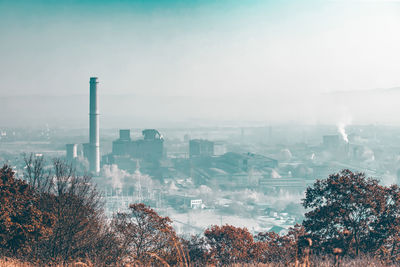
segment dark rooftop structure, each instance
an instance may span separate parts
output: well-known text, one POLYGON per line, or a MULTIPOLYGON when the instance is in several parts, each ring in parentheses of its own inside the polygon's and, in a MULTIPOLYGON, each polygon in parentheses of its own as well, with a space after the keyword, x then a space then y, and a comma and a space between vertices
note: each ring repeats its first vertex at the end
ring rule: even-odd
POLYGON ((190 158, 194 157, 209 156, 213 156, 214 154, 214 142, 206 140, 200 139, 194 139, 189 141, 189 154, 190 158))
POLYGON ((147 129, 142 131, 143 139, 135 140, 131 140, 130 135, 130 130, 120 130, 120 138, 114 141, 112 147, 112 154, 115 156, 122 156, 126 155, 134 158, 150 160, 160 160, 163 156, 163 143, 164 141, 161 135, 157 130, 153 129, 147 129))

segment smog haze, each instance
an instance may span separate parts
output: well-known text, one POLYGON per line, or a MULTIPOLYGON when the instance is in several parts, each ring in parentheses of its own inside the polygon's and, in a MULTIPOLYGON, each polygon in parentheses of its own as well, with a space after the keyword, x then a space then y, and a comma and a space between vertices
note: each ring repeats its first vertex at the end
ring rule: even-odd
POLYGON ((84 127, 87 123, 88 77, 99 76, 99 97, 101 104, 102 127, 114 127, 178 124, 215 124, 245 121, 267 124, 281 123, 324 124, 352 123, 400 125, 398 100, 400 96, 400 52, 399 18, 400 1, 256 1, 171 1, 0 1, 0 101, 3 108, 0 123, 9 126, 48 124, 58 126, 84 127))

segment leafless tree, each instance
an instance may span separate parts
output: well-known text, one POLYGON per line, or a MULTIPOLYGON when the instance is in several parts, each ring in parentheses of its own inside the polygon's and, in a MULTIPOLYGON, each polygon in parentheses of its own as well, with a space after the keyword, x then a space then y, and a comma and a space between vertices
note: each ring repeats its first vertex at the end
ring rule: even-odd
POLYGON ((27 182, 27 183, 35 188, 40 192, 45 192, 49 191, 52 186, 51 170, 46 171, 46 162, 44 157, 40 156, 35 156, 32 152, 28 157, 25 153, 24 158, 25 167, 24 170, 23 177, 27 182))
MULTIPOLYGON (((88 258, 94 261, 100 257, 112 258, 115 260, 118 249, 113 249, 111 244, 116 242, 110 227, 108 227, 103 210, 103 203, 101 195, 92 181, 91 175, 78 175, 73 165, 66 162, 60 159, 54 159, 50 167, 46 171, 46 163, 44 157, 35 157, 31 155, 25 158, 25 166, 24 179, 41 193, 40 202, 41 209, 53 215, 55 219, 55 223, 52 233, 47 240, 41 240, 34 251, 37 255, 33 257, 44 259, 53 259, 57 261, 66 263, 72 259, 80 259, 88 258), (110 255, 111 251, 115 254, 110 255)), ((98 265, 105 264, 104 261, 98 265)))

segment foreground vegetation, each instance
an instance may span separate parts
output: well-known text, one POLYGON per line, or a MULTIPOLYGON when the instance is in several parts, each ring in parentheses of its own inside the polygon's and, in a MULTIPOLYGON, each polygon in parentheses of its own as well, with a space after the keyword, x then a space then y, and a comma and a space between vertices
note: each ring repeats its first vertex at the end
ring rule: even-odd
POLYGON ((129 206, 129 213, 116 213, 110 221, 105 218, 101 198, 89 176, 78 176, 71 165, 56 159, 52 163, 52 167, 47 169, 44 159, 30 156, 25 159, 26 167, 22 179, 18 179, 12 169, 6 165, 0 169, 0 259, 0 266, 41 266, 45 265, 72 266, 132 266, 136 265, 195 266, 215 265, 220 266, 274 266, 330 266, 334 265, 349 266, 387 266, 400 264, 400 189, 395 185, 389 187, 381 186, 376 179, 367 178, 362 174, 344 170, 325 179, 316 181, 314 185, 307 189, 302 205, 308 210, 302 225, 296 225, 285 235, 281 236, 273 232, 264 232, 253 235, 245 228, 238 228, 230 225, 212 226, 201 235, 184 239, 176 234, 169 218, 160 216, 152 209, 141 203, 134 203, 129 206))
MULTIPOLYGON (((361 266, 376 267, 383 267, 387 265, 376 260, 367 258, 361 258, 355 259, 343 260, 340 265, 344 267, 357 267, 361 266)), ((228 266, 235 267, 294 267, 296 266, 295 262, 289 265, 285 265, 281 263, 265 263, 267 264, 259 263, 253 263, 245 264, 232 264, 228 266)), ((0 259, 0 267, 36 267, 33 264, 13 259, 9 259, 0 259)), ((311 266, 328 267, 335 266, 335 263, 333 261, 325 259, 323 260, 317 259, 312 261, 311 266)), ((76 262, 63 265, 56 265, 56 267, 92 267, 96 266, 89 262, 84 263, 82 262, 76 262)), ((118 266, 120 264, 115 264, 118 266)), ((298 264, 297 266, 302 266, 298 264)))

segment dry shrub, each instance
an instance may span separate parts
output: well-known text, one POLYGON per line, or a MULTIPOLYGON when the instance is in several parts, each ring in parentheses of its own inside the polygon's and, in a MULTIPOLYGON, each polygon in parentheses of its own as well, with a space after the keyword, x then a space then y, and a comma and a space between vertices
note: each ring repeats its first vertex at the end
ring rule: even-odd
POLYGON ((73 167, 58 159, 53 160, 51 167, 45 170, 46 164, 43 157, 26 157, 26 165, 24 179, 19 179, 10 167, 6 166, 0 169, 0 257, 7 257, 20 260, 23 262, 38 263, 37 266, 64 264, 79 261, 83 258, 85 262, 91 262, 96 266, 107 266, 118 261, 121 255, 119 246, 115 246, 117 240, 104 215, 103 206, 100 195, 91 181, 91 177, 78 175, 73 167))
MULTIPOLYGON (((50 266, 50 265, 34 264, 33 264, 26 262, 21 261, 17 259, 8 258, 4 258, 0 259, 0 267, 39 267, 50 266)), ((52 266, 57 267, 93 267, 94 265, 90 263, 90 261, 87 262, 89 263, 79 262, 80 261, 76 262, 64 264, 51 265, 52 266)), ((116 267, 119 264, 115 264, 116 267)))
POLYGON ((1 259, 0 260, 0 267, 33 267, 36 266, 29 263, 23 262, 15 259, 7 258, 6 257, 1 259))
POLYGON ((187 253, 183 247, 181 242, 171 225, 171 220, 167 217, 161 217, 151 208, 141 203, 129 205, 129 213, 119 213, 115 215, 112 222, 112 226, 118 237, 118 243, 115 245, 122 248, 125 262, 133 264, 139 263, 145 265, 173 265, 188 266, 189 262, 187 253))
MULTIPOLYGON (((367 267, 387 267, 398 266, 393 264, 386 264, 379 261, 379 260, 368 257, 363 257, 359 258, 351 259, 348 258, 344 259, 340 265, 342 267, 358 267, 362 266, 367 267)), ((288 264, 284 262, 276 262, 274 263, 260 263, 238 264, 232 264, 228 266, 235 267, 296 267, 295 261, 288 264)), ((315 267, 330 267, 335 266, 333 258, 319 257, 315 257, 311 259, 310 266, 315 267)))

